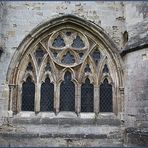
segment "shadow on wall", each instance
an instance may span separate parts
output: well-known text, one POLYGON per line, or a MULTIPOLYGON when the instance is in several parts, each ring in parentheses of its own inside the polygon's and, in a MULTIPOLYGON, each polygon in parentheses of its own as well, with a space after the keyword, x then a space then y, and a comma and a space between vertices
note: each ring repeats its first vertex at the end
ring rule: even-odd
POLYGON ((0 58, 3 52, 3 48, 1 46, 0 49, 0 58))

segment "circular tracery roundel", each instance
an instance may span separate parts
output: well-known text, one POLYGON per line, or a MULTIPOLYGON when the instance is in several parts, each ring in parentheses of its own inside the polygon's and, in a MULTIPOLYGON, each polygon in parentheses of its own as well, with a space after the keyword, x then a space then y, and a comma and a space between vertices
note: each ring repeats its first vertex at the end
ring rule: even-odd
POLYGON ((78 65, 78 64, 82 63, 83 59, 85 54, 89 48, 89 43, 87 37, 81 33, 72 29, 64 29, 59 31, 58 31, 52 34, 49 39, 48 44, 48 49, 51 51, 53 59, 57 64, 69 66, 69 67, 78 65))

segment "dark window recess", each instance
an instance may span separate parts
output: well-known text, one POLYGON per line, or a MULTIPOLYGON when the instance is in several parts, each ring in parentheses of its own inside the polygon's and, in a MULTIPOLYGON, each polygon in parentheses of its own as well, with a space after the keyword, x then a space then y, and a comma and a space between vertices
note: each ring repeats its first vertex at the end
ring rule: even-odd
POLYGON ((91 72, 91 70, 89 66, 89 64, 87 64, 84 70, 84 72, 91 72))
POLYGON ((81 36, 75 36, 77 37, 73 40, 72 47, 77 48, 81 48, 85 47, 85 46, 81 38, 79 37, 81 36))
POLYGON ((29 62, 27 67, 26 70, 28 71, 32 71, 33 69, 32 63, 30 62, 29 62))
POLYGON ((113 106, 112 99, 112 85, 108 84, 108 80, 106 78, 102 84, 101 83, 100 90, 100 112, 112 112, 112 104, 113 106))
POLYGON ((40 111, 53 111, 53 107, 54 93, 54 86, 51 82, 50 84, 50 80, 48 77, 46 78, 44 83, 42 83, 41 88, 41 94, 40 107, 40 111))
POLYGON ((92 54, 92 57, 96 65, 97 65, 101 57, 100 51, 99 50, 95 50, 92 54))
POLYGON ((21 107, 22 111, 34 111, 34 106, 35 92, 35 86, 30 77, 28 77, 26 81, 26 82, 23 83, 22 88, 22 106, 21 107))
POLYGON ((71 64, 75 62, 74 56, 68 51, 66 54, 66 55, 63 56, 62 63, 67 64, 71 64))
POLYGON ((75 111, 75 86, 73 82, 71 80, 71 74, 70 72, 66 72, 64 77, 64 81, 61 83, 60 88, 60 110, 63 111, 75 111))
POLYGON ((52 46, 54 47, 58 47, 58 48, 66 46, 65 45, 63 38, 60 37, 62 36, 58 35, 56 39, 53 41, 52 46))
POLYGON ((109 73, 109 70, 107 64, 105 64, 103 69, 103 73, 109 73))
POLYGON ((57 57, 57 53, 55 52, 53 52, 53 56, 56 58, 57 57))
POLYGON ((45 71, 51 71, 51 67, 49 62, 48 61, 45 67, 45 71))
POLYGON ((85 53, 79 53, 80 58, 82 58, 84 54, 85 53))
POLYGON ((93 106, 94 102, 93 104, 94 98, 94 89, 93 84, 90 84, 90 80, 88 78, 86 79, 84 84, 82 84, 81 89, 81 112, 93 112, 93 106))
POLYGON ((66 34, 67 36, 71 36, 71 32, 66 32, 66 34))
POLYGON ((37 61, 38 65, 40 65, 42 61, 43 57, 45 53, 44 52, 44 51, 40 48, 36 50, 34 54, 35 54, 35 57, 37 61))

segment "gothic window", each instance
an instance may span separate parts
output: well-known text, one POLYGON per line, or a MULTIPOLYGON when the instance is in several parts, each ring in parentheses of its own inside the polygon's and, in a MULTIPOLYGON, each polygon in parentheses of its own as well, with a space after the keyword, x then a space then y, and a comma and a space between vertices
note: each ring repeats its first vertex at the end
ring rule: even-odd
POLYGON ((9 85, 15 86, 15 90, 11 89, 9 93, 11 102, 16 102, 13 111, 18 112, 23 111, 46 112, 54 111, 56 113, 64 111, 69 111, 78 113, 85 112, 93 112, 97 113, 102 112, 117 112, 116 109, 118 107, 116 97, 120 98, 119 88, 122 88, 122 75, 120 71, 121 68, 119 58, 116 52, 113 51, 114 47, 109 47, 113 45, 107 40, 106 35, 103 38, 104 31, 94 33, 95 29, 91 30, 91 26, 89 29, 83 28, 84 23, 79 27, 78 22, 72 25, 73 19, 70 24, 61 25, 63 26, 58 25, 50 29, 50 25, 46 26, 45 33, 41 28, 42 33, 38 35, 38 31, 33 37, 34 37, 33 43, 31 39, 24 44, 18 47, 22 48, 14 57, 18 59, 13 59, 14 63, 14 67, 10 67, 10 71, 13 70, 8 78, 10 77, 9 85), (22 57, 17 57, 18 55, 22 57))
POLYGON ((84 81, 86 82, 82 84, 81 89, 81 112, 93 112, 93 108, 94 104, 93 106, 94 102, 94 88, 93 84, 90 84, 90 80, 88 78, 84 81))
POLYGON ((71 80, 71 74, 70 72, 66 72, 64 77, 64 81, 61 83, 60 88, 60 111, 75 111, 75 86, 73 82, 71 80))
POLYGON ((22 108, 21 106, 22 110, 23 111, 34 111, 34 106, 35 92, 35 86, 33 82, 32 81, 31 77, 29 77, 25 80, 27 81, 23 83, 22 88, 22 108))
POLYGON ((112 91, 112 85, 107 82, 109 81, 105 78, 103 82, 100 87, 100 112, 112 112, 113 111, 112 108, 112 104, 113 106, 112 101, 112 94, 113 96, 112 91))
POLYGON ((51 83, 49 78, 48 77, 46 78, 44 83, 42 83, 41 88, 41 94, 40 107, 40 111, 53 111, 53 106, 54 92, 54 85, 51 83))

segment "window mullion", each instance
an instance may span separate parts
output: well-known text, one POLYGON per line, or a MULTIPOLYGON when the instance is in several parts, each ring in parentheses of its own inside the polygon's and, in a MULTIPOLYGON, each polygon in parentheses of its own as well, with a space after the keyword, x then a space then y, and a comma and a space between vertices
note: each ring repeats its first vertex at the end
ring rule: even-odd
POLYGON ((79 84, 76 86, 75 87, 76 93, 75 91, 76 95, 75 94, 76 97, 75 99, 76 103, 76 113, 79 114, 81 110, 81 85, 79 84))
POLYGON ((41 85, 38 81, 35 86, 35 111, 36 113, 40 112, 40 101, 41 89, 40 91, 41 86, 40 88, 41 85))
POLYGON ((99 104, 100 100, 99 95, 99 85, 94 85, 94 112, 97 113, 99 112, 99 104))

